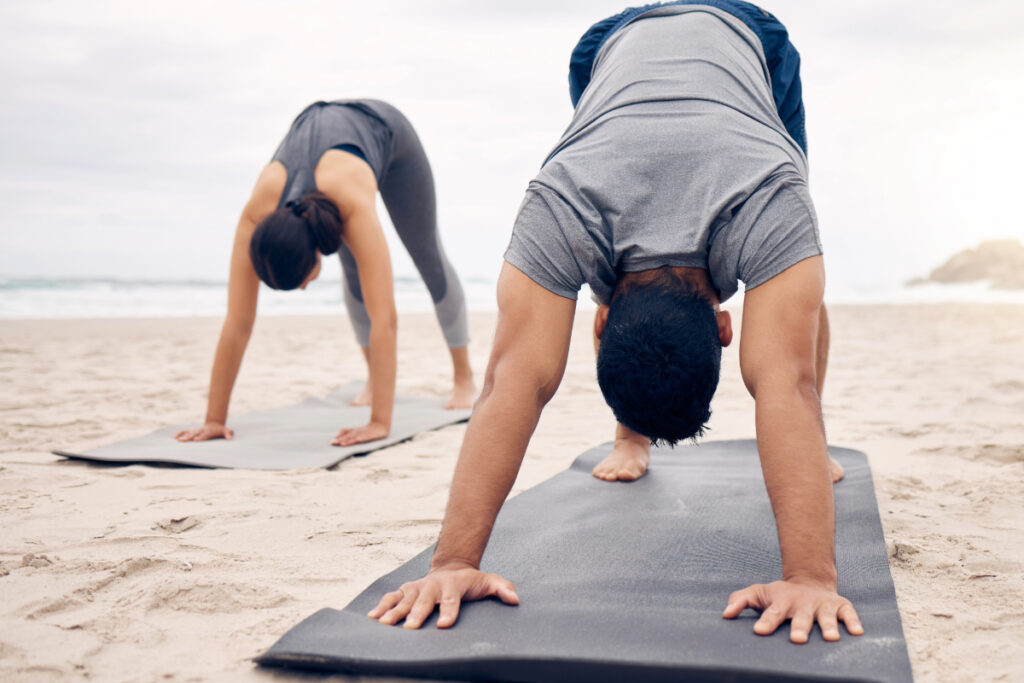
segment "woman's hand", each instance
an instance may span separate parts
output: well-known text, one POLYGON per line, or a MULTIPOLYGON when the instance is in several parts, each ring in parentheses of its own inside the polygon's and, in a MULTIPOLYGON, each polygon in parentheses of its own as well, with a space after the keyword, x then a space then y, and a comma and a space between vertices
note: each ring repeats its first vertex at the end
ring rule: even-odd
POLYGON ((233 436, 233 431, 221 423, 207 422, 203 427, 183 430, 177 433, 174 438, 180 442, 197 441, 203 441, 212 439, 223 438, 229 441, 233 436))
POLYGON ((376 440, 384 438, 390 433, 390 427, 382 423, 372 421, 366 425, 361 427, 341 429, 331 443, 331 445, 344 447, 376 440))

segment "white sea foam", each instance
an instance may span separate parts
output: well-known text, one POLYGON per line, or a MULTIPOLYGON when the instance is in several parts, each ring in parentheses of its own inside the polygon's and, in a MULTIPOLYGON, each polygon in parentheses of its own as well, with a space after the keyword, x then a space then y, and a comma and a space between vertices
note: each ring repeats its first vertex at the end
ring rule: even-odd
MULTIPOLYGON (((226 309, 226 283, 213 281, 124 280, 87 278, 30 278, 0 277, 0 319, 48 319, 223 316, 226 309)), ((855 304, 1004 303, 1024 304, 1024 291, 993 290, 984 283, 948 285, 930 283, 912 286, 868 289, 829 290, 825 298, 831 304, 855 304)), ((281 292, 263 288, 260 298, 260 313, 273 315, 340 315, 344 311, 340 280, 316 280, 304 291, 281 292)), ((428 312, 432 310, 431 298, 421 280, 400 276, 395 282, 396 305, 400 312, 428 312)), ((470 277, 462 282, 470 311, 496 311, 495 282, 470 277)), ((588 292, 584 291, 579 298, 580 309, 593 307, 588 292)), ((741 304, 742 297, 737 295, 729 304, 741 304)))

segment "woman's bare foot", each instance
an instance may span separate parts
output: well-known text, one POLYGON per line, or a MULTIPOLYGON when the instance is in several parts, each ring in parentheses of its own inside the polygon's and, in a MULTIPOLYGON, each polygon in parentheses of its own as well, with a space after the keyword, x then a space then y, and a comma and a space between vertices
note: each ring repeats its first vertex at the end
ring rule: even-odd
POLYGON ((643 476, 646 472, 649 464, 650 454, 649 445, 632 439, 616 439, 611 454, 599 463, 592 471, 593 476, 606 481, 633 481, 643 476))
POLYGON ((364 385, 363 391, 350 402, 349 406, 368 406, 372 404, 372 389, 368 380, 364 385))
POLYGON ((833 457, 829 457, 830 470, 833 484, 844 478, 844 469, 833 457))
POLYGON ((469 380, 457 381, 454 386, 452 393, 446 405, 446 409, 468 409, 472 408, 477 394, 477 389, 471 378, 469 380))

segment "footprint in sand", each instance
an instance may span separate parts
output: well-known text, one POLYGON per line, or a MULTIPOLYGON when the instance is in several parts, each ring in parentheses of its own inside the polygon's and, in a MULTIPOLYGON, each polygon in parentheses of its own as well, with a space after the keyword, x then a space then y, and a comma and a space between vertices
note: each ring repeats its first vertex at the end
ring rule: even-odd
POLYGON ((154 530, 162 530, 172 534, 179 534, 197 527, 201 525, 202 521, 198 516, 185 516, 178 518, 173 518, 156 522, 151 528, 154 530))
POLYGON ((236 613, 241 611, 277 607, 292 601, 293 597, 265 586, 233 583, 220 583, 214 584, 199 583, 191 585, 164 585, 157 590, 150 604, 150 609, 169 609, 177 611, 207 614, 217 614, 236 613))
POLYGON ((1024 462, 1024 444, 993 444, 989 443, 965 446, 944 446, 920 449, 913 453, 918 454, 934 454, 951 456, 973 461, 981 461, 996 464, 1007 464, 1024 462))
POLYGON ((50 566, 54 564, 54 560, 46 555, 38 555, 31 553, 22 556, 21 567, 26 567, 41 568, 50 566))
POLYGON ((145 476, 144 472, 140 469, 136 467, 127 467, 115 465, 109 467, 98 469, 97 472, 105 476, 129 479, 139 478, 145 476))
POLYGON ((997 391, 1003 394, 1024 392, 1024 382, 1016 380, 1005 380, 1007 381, 998 382, 992 385, 992 388, 997 391))
POLYGON ((908 543, 897 541, 890 541, 887 545, 888 555, 893 564, 897 564, 903 566, 910 566, 918 564, 917 560, 912 559, 914 555, 920 554, 921 550, 918 546, 908 543))
POLYGON ((382 468, 378 469, 375 469, 364 476, 364 480, 372 482, 387 481, 397 479, 403 479, 408 478, 408 475, 393 472, 386 468, 382 468))
POLYGON ((24 657, 26 654, 24 650, 12 644, 6 642, 0 641, 0 660, 8 660, 8 665, 13 657, 24 657))
POLYGON ((883 491, 886 493, 894 500, 910 500, 916 498, 918 493, 927 492, 933 490, 924 481, 914 476, 906 475, 908 476, 897 476, 884 480, 883 491))
MULTIPOLYGON (((95 601, 99 595, 112 586, 122 585, 125 579, 169 564, 168 560, 145 557, 139 557, 121 561, 111 566, 95 569, 107 572, 105 576, 78 586, 55 598, 50 597, 32 601, 18 609, 29 621, 73 611, 95 601)), ((38 559, 46 556, 30 555, 24 556, 38 559)), ((88 569, 88 567, 79 567, 79 569, 88 569)), ((52 565, 53 561, 46 558, 52 565)))

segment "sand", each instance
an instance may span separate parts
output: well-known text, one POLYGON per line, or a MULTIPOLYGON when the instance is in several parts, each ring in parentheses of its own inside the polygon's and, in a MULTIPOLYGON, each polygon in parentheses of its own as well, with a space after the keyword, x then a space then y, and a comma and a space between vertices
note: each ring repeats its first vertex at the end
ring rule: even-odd
MULTIPOLYGON (((69 462, 48 454, 50 448, 83 449, 203 416, 208 369, 220 321, 211 319, 100 321, 0 321, 0 679, 34 681, 81 679, 131 681, 291 680, 291 675, 259 670, 249 662, 296 622, 322 606, 342 606, 374 580, 435 540, 464 426, 449 427, 368 457, 348 460, 332 471, 215 471, 162 467, 108 467, 69 462)), ((869 453, 913 668, 919 681, 1024 681, 1024 306, 955 305, 833 308, 833 350, 824 403, 830 441, 869 453)), ((260 319, 232 403, 234 413, 288 404, 362 376, 362 363, 343 316, 330 317, 260 319)), ((611 437, 613 422, 594 381, 589 312, 581 312, 564 383, 539 424, 515 490, 519 491, 562 471, 580 452, 611 437)), ((441 394, 449 377, 441 335, 428 315, 401 316, 399 389, 410 393, 441 394)), ((739 379, 737 346, 726 351, 723 381, 714 405, 711 439, 753 436, 753 405, 739 379)), ((473 314, 471 356, 479 374, 484 368, 494 322, 493 314, 473 314)))

